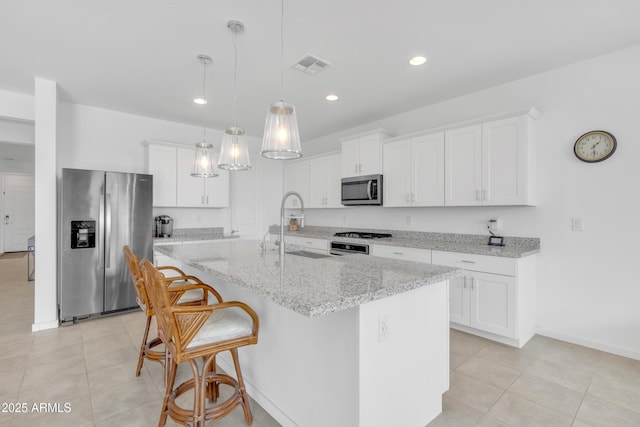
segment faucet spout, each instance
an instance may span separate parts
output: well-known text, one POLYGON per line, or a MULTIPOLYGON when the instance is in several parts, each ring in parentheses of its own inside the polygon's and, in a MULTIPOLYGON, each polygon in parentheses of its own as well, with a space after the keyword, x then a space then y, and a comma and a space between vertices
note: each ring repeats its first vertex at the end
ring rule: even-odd
POLYGON ((283 259, 285 251, 284 236, 284 225, 285 217, 284 208, 286 200, 291 196, 296 196, 300 201, 301 208, 300 220, 301 227, 304 227, 304 204, 303 200, 301 196, 298 192, 290 191, 284 194, 281 202, 280 223, 280 243, 279 250, 281 259, 283 259))

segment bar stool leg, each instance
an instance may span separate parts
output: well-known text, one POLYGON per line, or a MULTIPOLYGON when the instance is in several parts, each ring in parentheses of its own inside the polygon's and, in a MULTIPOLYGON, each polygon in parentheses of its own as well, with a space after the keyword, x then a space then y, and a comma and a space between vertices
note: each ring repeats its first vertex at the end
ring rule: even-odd
POLYGON ((238 357, 237 349, 235 348, 230 350, 234 362, 239 389, 242 400, 242 405, 245 418, 248 425, 252 424, 253 418, 249 404, 248 397, 246 392, 242 374, 239 362, 238 357))
POLYGON ((148 336, 150 328, 151 322, 151 317, 147 316, 146 326, 141 345, 139 355, 138 363, 136 371, 136 377, 140 376, 141 369, 144 361, 147 343, 148 336))

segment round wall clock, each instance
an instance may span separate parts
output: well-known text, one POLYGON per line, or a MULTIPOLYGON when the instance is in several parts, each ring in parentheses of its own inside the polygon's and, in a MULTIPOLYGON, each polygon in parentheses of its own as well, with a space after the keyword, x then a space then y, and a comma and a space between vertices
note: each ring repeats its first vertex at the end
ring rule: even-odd
POLYGON ((579 160, 590 163, 600 162, 610 157, 615 151, 617 147, 617 142, 615 137, 611 133, 600 130, 596 130, 585 133, 577 139, 574 145, 574 153, 579 160))

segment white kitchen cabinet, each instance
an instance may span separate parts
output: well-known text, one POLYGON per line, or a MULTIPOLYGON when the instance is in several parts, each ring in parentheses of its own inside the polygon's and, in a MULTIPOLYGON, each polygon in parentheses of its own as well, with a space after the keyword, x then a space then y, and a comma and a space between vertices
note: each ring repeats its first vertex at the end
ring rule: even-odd
MULTIPOLYGON (((195 153, 195 148, 180 146, 173 144, 147 142, 147 171, 154 176, 153 195, 153 206, 168 207, 195 207, 216 208, 229 206, 229 171, 217 169, 218 177, 210 178, 195 178, 190 175, 193 165, 195 153)), ((215 153, 212 160, 217 164, 217 158, 215 153)))
POLYGON ((300 247, 303 250, 318 253, 325 254, 329 255, 329 245, 328 240, 301 236, 297 236, 285 235, 284 239, 287 246, 292 246, 292 245, 300 247))
POLYGON ((177 202, 176 160, 176 147, 167 145, 155 144, 146 144, 147 173, 153 175, 153 206, 170 207, 175 207, 177 202))
POLYGON ((432 255, 432 251, 428 249, 415 248, 386 245, 372 244, 374 245, 370 245, 370 254, 373 256, 378 256, 387 258, 427 263, 431 263, 432 255))
MULTIPOLYGON (((229 206, 229 172, 216 167, 215 171, 218 175, 217 177, 205 178, 194 177, 190 175, 193 168, 195 154, 195 150, 190 148, 177 148, 177 206, 184 207, 203 207, 208 208, 229 206)), ((212 160, 217 166, 217 155, 213 153, 212 160)))
POLYGON ((528 114, 445 131, 445 206, 502 205, 535 205, 535 157, 533 148, 532 125, 532 116, 528 114))
POLYGON ((432 251, 432 264, 464 268, 464 275, 450 280, 449 293, 451 327, 521 348, 535 334, 535 256, 520 258, 508 258, 438 251, 432 251))
POLYGON ((314 158, 309 160, 309 193, 308 208, 338 208, 343 207, 341 203, 341 179, 340 174, 341 154, 335 154, 333 155, 325 156, 314 158))
MULTIPOLYGON (((291 191, 297 191, 302 197, 304 202, 308 202, 309 198, 309 160, 304 160, 288 163, 284 167, 284 193, 291 191)), ((297 209, 301 208, 299 199, 294 196, 290 196, 285 203, 285 208, 292 209, 297 209)))
POLYGON ((423 206, 444 206, 444 131, 436 133, 383 143, 383 163, 384 207, 423 206))
POLYGON ((342 148, 341 155, 341 177, 347 177, 362 176, 382 173, 381 141, 392 135, 387 131, 378 129, 374 131, 345 138, 340 140, 342 148))

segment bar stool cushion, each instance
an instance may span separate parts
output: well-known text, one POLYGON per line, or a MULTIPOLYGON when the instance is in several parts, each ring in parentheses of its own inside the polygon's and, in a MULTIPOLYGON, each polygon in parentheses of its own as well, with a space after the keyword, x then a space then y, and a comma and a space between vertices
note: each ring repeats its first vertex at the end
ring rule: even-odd
POLYGON ((252 335, 253 325, 253 320, 245 311, 237 307, 227 307, 218 310, 214 310, 205 323, 186 348, 191 348, 199 346, 252 335))

